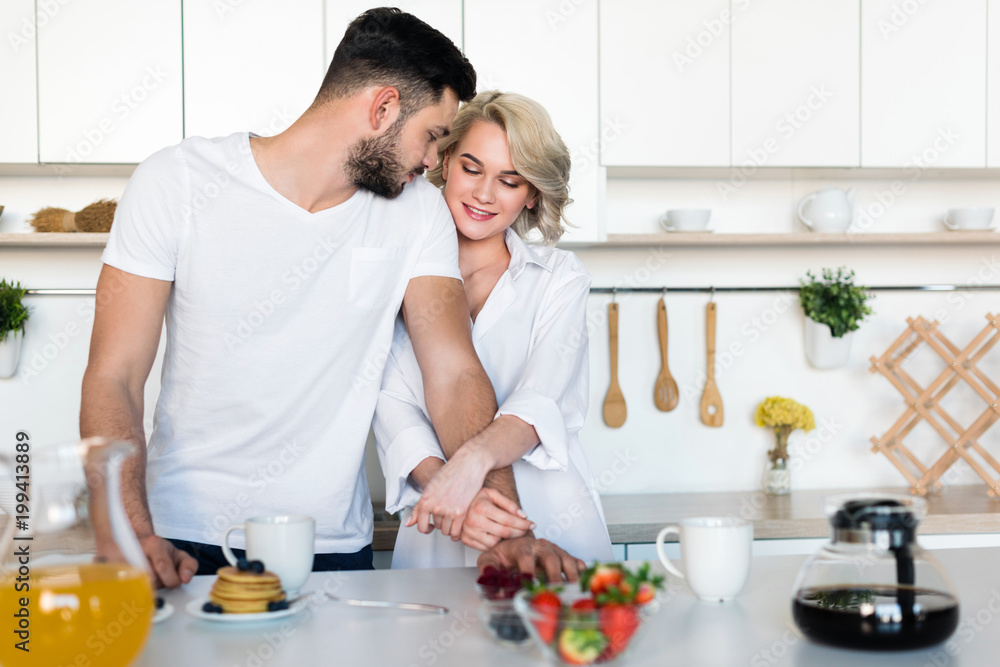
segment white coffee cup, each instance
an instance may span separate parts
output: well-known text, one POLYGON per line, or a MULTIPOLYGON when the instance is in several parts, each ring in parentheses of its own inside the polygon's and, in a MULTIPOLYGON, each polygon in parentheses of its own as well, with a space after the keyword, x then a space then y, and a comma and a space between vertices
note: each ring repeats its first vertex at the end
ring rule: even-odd
POLYGON ((660 223, 665 230, 673 232, 690 231, 706 231, 711 215, 711 209, 674 209, 668 211, 660 223))
POLYGON ((656 542, 657 553, 664 567, 672 574, 685 580, 698 598, 709 601, 728 601, 736 597, 745 585, 749 575, 754 526, 748 521, 733 517, 700 517, 682 520, 679 524, 669 524, 659 532, 656 542), (679 539, 682 559, 686 572, 682 572, 667 558, 664 547, 665 537, 675 533, 679 539))
POLYGON ((263 562, 267 570, 277 575, 281 580, 283 588, 289 597, 295 595, 308 578, 313 568, 315 523, 313 518, 303 515, 267 515, 248 518, 244 524, 229 527, 223 536, 221 549, 230 565, 237 566, 237 559, 228 545, 229 534, 237 530, 244 530, 246 534, 246 560, 258 560, 263 562))
POLYGON ((987 230, 991 228, 994 212, 994 208, 958 208, 949 210, 943 221, 947 228, 953 230, 987 230))

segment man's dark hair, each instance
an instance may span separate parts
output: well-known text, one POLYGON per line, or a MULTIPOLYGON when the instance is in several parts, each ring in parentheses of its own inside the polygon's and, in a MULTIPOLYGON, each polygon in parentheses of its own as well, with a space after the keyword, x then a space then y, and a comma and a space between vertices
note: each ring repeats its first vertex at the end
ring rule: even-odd
POLYGON ((316 99, 318 104, 355 94, 371 86, 390 85, 396 87, 400 94, 401 119, 405 119, 426 106, 439 103, 446 87, 452 89, 462 102, 471 100, 475 93, 476 71, 458 48, 443 34, 414 16, 393 8, 369 9, 351 22, 337 48, 316 99))

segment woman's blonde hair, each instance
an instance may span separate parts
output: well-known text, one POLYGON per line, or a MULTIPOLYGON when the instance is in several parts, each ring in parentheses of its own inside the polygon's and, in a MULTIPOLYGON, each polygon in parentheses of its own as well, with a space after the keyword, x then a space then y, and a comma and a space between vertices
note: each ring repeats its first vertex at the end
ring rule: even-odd
POLYGON ((568 185, 571 163, 569 152, 553 125, 550 116, 540 104, 519 94, 487 91, 479 94, 458 111, 451 133, 439 141, 438 165, 427 174, 427 179, 439 187, 443 187, 442 169, 444 157, 452 151, 476 122, 484 121, 495 124, 505 131, 512 162, 516 170, 537 191, 537 204, 532 208, 524 208, 512 225, 513 230, 523 239, 536 227, 541 234, 543 243, 550 245, 557 242, 565 230, 564 208, 571 202, 568 185))

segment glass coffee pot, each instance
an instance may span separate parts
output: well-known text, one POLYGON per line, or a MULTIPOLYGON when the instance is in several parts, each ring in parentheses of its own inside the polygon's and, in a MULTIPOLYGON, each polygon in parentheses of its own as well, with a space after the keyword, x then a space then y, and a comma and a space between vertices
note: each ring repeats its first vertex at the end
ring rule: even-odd
POLYGON ((140 653, 149 632, 155 606, 146 560, 121 501, 121 474, 123 463, 137 452, 134 444, 94 438, 45 447, 35 447, 26 433, 17 433, 14 445, 0 452, 0 600, 0 617, 13 624, 13 642, 5 626, 5 639, 0 644, 0 665, 42 666, 91 664, 106 667, 126 667, 140 653))
POLYGON ((915 542, 916 526, 926 513, 926 503, 922 498, 879 494, 857 494, 827 498, 824 509, 831 524, 831 540, 805 562, 795 585, 792 607, 795 623, 807 638, 826 645, 869 650, 907 650, 930 646, 946 640, 955 630, 959 622, 958 600, 946 575, 937 561, 915 542))

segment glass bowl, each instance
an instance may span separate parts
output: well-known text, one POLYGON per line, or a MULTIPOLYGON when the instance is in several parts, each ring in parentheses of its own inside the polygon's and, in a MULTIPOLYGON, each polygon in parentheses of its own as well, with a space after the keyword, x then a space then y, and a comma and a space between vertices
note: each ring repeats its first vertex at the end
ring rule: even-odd
POLYGON ((533 608, 531 604, 532 593, 520 590, 513 599, 514 607, 534 641, 549 662, 560 665, 619 664, 647 624, 648 619, 659 610, 659 602, 656 598, 642 605, 610 605, 591 611, 574 611, 570 607, 575 601, 592 597, 589 592, 585 593, 575 588, 558 593, 563 605, 558 615, 553 617, 533 608))
POLYGON ((520 617, 514 608, 512 597, 517 591, 495 586, 482 585, 477 583, 476 588, 481 600, 477 613, 483 625, 494 640, 503 646, 520 647, 526 645, 529 640, 529 635, 520 617))

